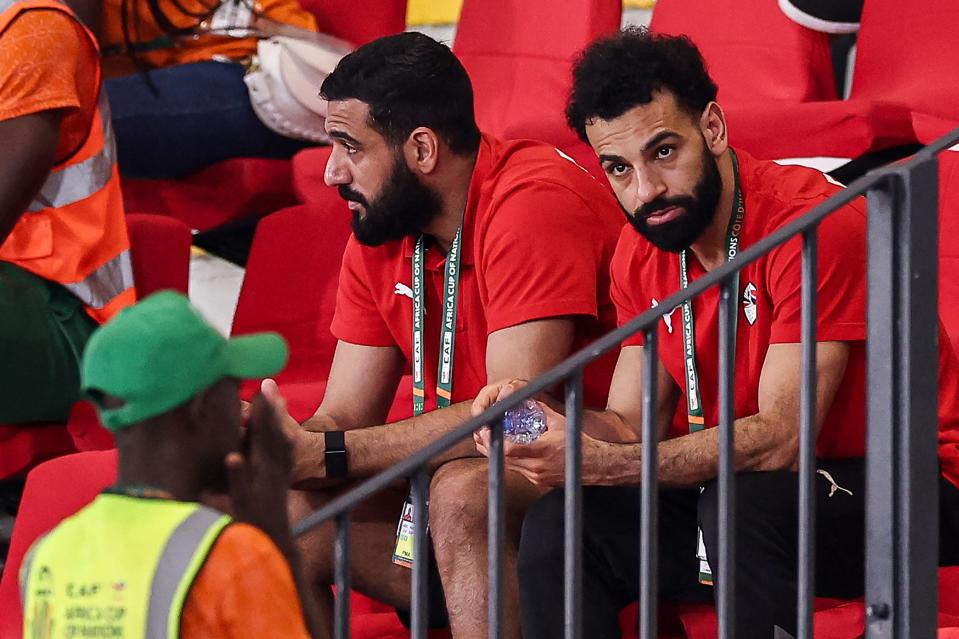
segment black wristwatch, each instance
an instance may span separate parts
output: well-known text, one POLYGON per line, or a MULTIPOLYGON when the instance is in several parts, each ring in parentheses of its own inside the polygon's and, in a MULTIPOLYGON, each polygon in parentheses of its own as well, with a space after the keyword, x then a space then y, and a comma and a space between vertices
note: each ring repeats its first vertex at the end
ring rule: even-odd
POLYGON ((346 477, 348 473, 347 458, 345 443, 345 433, 342 431, 327 431, 324 433, 325 441, 325 465, 327 478, 333 478, 346 477))

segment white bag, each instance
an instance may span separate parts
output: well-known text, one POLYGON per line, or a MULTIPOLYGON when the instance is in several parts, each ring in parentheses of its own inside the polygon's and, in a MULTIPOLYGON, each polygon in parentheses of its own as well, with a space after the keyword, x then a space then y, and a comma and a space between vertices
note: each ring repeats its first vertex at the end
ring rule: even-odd
POLYGON ((328 45, 287 36, 276 35, 258 42, 256 55, 244 79, 249 91, 252 105, 257 116, 268 128, 286 137, 324 144, 331 143, 324 128, 328 104, 318 96, 322 82, 348 50, 331 41, 328 45))

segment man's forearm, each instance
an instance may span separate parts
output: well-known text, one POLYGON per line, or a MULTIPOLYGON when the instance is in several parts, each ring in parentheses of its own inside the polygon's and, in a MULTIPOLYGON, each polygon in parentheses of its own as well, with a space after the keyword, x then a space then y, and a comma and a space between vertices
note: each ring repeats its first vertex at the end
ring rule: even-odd
MULTIPOLYGON (((371 476, 392 466, 418 451, 470 418, 470 402, 463 402, 391 424, 345 430, 345 446, 347 453, 348 476, 354 478, 371 476)), ((311 444, 306 457, 298 462, 297 480, 326 479, 324 436, 323 432, 310 432, 311 444)), ((451 459, 479 456, 471 437, 431 459, 430 467, 434 468, 451 459)))
MULTIPOLYGON (((658 479, 665 487, 687 487, 700 485, 717 478, 719 463, 719 428, 711 428, 661 442, 658 447, 658 479)), ((783 432, 780 425, 770 423, 758 414, 735 421, 735 471, 783 470, 794 467, 798 436, 783 432)), ((583 473, 590 483, 606 485, 638 485, 641 477, 641 445, 598 442, 591 449, 589 459, 590 468, 583 473)))

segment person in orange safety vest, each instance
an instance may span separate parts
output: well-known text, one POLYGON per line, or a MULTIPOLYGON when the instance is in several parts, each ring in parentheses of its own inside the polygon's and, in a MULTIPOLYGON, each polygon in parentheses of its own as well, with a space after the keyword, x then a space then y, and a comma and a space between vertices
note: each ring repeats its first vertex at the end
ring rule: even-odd
POLYGON ((54 0, 0 0, 0 151, 0 424, 64 421, 79 393, 79 362, 86 341, 95 328, 135 301, 130 251, 118 178, 108 104, 102 91, 97 41, 68 5, 54 0))

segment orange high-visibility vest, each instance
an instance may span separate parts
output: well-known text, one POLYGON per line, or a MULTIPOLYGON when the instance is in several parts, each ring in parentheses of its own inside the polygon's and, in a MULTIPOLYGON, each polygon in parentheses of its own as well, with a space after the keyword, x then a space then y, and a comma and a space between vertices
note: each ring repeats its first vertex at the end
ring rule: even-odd
MULTIPOLYGON (((45 182, 10 234, 0 247, 0 260, 12 263, 39 276, 63 285, 83 302, 90 316, 102 324, 135 300, 129 240, 124 215, 109 108, 105 94, 100 86, 100 68, 96 72, 99 99, 87 139, 76 152, 53 168, 45 182)), ((34 9, 48 9, 60 11, 80 22, 66 5, 55 0, 0 0, 0 38, 12 21, 23 11, 34 9)), ((97 42, 89 30, 84 29, 93 47, 98 50, 97 42)))

